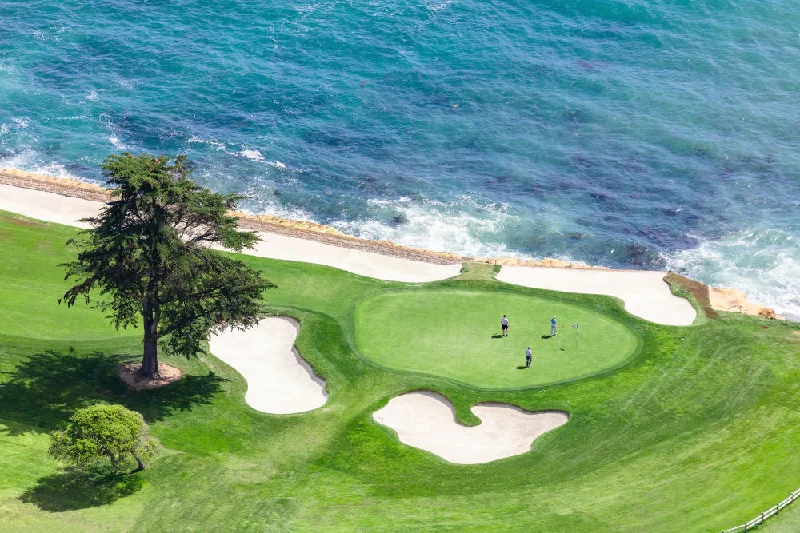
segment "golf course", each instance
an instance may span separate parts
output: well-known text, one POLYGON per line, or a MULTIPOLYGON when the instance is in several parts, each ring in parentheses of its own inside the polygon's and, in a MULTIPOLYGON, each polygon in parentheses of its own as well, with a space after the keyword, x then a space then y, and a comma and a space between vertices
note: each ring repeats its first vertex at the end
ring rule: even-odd
MULTIPOLYGON (((247 389, 259 384, 207 350, 194 358, 162 357, 162 361, 183 371, 180 381, 153 390, 131 391, 116 375, 120 365, 141 360, 141 329, 115 329, 101 311, 78 302, 72 309, 57 303, 69 286, 60 265, 75 258, 76 250, 65 244, 79 230, 0 210, 0 492, 0 531, 455 531, 630 532, 721 531, 750 520, 800 486, 800 325, 724 312, 709 317, 688 291, 674 285, 676 295, 689 298, 699 313, 691 326, 660 325, 629 313, 621 300, 607 296, 533 289, 496 280, 497 268, 469 263, 456 277, 423 283, 378 280, 328 266, 239 254, 238 258, 278 286, 263 293, 266 316, 294 318, 300 324, 293 346, 327 393, 322 406, 296 414, 270 414, 251 407, 245 399, 247 389), (403 440, 374 414, 408 393, 425 393, 428 401, 444 398, 456 422, 470 430, 480 427, 480 413, 513 408, 515 415, 558 413, 564 419, 532 437, 531 449, 489 462, 458 464, 403 440), (47 454, 50 433, 62 427, 77 409, 99 403, 120 404, 143 415, 163 449, 144 471, 121 477, 96 476, 80 482, 47 454), (508 315, 509 337, 501 337, 500 318, 508 315), (558 318, 558 336, 550 337, 550 317, 558 318), (533 352, 532 366, 525 369, 525 347, 533 352)), ((800 504, 794 504, 761 528, 766 532, 800 531, 800 504)))

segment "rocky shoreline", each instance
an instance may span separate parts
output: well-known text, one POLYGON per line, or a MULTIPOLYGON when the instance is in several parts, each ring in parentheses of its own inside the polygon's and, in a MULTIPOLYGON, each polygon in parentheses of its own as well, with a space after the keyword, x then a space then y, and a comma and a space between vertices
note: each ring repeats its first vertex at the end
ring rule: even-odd
MULTIPOLYGON (((331 227, 307 221, 284 219, 270 215, 255 215, 239 212, 233 212, 244 228, 274 233, 290 237, 314 241, 335 246, 435 264, 444 265, 467 262, 478 262, 498 265, 546 268, 559 268, 605 270, 612 270, 605 267, 598 267, 549 258, 538 260, 523 260, 511 258, 466 257, 452 253, 413 248, 388 241, 374 241, 346 235, 331 227)), ((0 184, 52 193, 92 201, 106 202, 110 197, 110 191, 98 185, 67 178, 52 177, 13 169, 0 169, 0 184)), ((712 288, 698 282, 692 283, 702 287, 703 305, 715 310, 772 318, 783 319, 773 309, 748 301, 744 293, 735 289, 712 288)))
MULTIPOLYGON (((316 241, 332 245, 436 264, 450 264, 466 262, 481 262, 502 265, 553 268, 608 269, 604 267, 597 267, 550 258, 539 260, 523 260, 512 258, 467 257, 452 253, 413 248, 388 241, 373 241, 344 234, 334 228, 308 221, 285 219, 270 215, 255 215, 239 212, 231 213, 240 219, 240 225, 245 228, 270 232, 293 237, 316 241)), ((110 191, 98 185, 67 178, 52 177, 13 169, 0 169, 0 184, 46 192, 93 201, 107 202, 110 197, 110 191)))

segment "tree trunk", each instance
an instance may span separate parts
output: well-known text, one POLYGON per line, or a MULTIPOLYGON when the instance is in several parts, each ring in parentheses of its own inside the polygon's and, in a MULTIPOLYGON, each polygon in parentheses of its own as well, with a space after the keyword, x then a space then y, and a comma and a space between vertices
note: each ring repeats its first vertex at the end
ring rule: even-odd
POLYGON ((145 470, 146 466, 141 459, 137 454, 133 453, 133 455, 137 462, 138 466, 136 470, 134 471, 141 471, 145 470))
POLYGON ((158 322, 152 307, 149 303, 144 306, 143 316, 144 320, 143 357, 140 372, 142 376, 148 379, 152 379, 158 374, 158 348, 157 344, 158 338, 157 332, 158 322))

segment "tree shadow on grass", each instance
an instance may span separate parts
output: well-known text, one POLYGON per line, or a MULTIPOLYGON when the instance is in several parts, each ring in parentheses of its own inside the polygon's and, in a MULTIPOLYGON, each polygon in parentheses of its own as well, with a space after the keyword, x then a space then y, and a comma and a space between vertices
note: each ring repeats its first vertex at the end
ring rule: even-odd
POLYGON ((137 474, 129 474, 115 473, 108 468, 97 468, 87 472, 82 472, 70 469, 41 478, 34 487, 28 489, 20 496, 20 500, 26 503, 32 503, 44 511, 53 512, 60 512, 87 508, 110 504, 119 499, 134 494, 142 488, 143 482, 142 477, 137 474))
POLYGON ((79 354, 73 350, 65 351, 47 351, 34 354, 15 368, 11 378, 0 390, 0 419, 14 422, 10 431, 17 434, 26 431, 49 432, 61 426, 77 409, 100 402, 117 403, 139 412, 150 422, 161 420, 177 411, 191 410, 195 405, 210 403, 224 380, 212 373, 204 376, 185 375, 181 380, 159 389, 129 393, 127 386, 118 378, 116 371, 123 362, 131 359, 131 355, 109 354, 98 352, 79 354))

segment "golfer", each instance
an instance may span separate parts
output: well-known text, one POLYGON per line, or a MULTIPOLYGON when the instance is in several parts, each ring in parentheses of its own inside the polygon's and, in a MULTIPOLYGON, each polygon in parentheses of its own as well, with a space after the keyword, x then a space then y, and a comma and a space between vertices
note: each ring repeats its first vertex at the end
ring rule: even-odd
POLYGON ((531 351, 530 346, 528 346, 525 353, 526 361, 526 368, 529 368, 531 364, 532 359, 532 355, 531 351))
POLYGON ((502 336, 508 336, 509 324, 509 322, 506 315, 503 315, 501 322, 502 336))
POLYGON ((551 326, 551 331, 550 336, 556 336, 557 332, 557 327, 556 316, 553 316, 550 322, 551 326))

